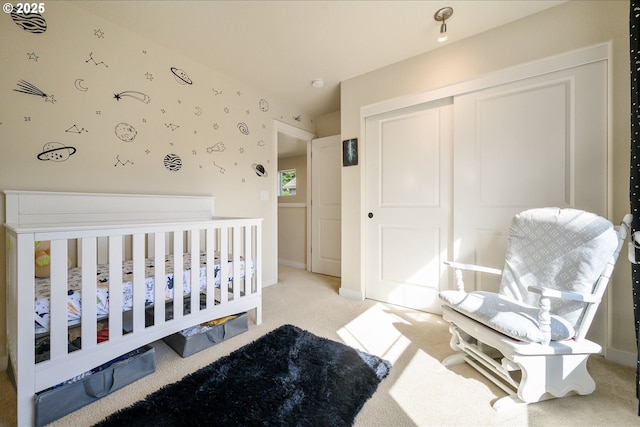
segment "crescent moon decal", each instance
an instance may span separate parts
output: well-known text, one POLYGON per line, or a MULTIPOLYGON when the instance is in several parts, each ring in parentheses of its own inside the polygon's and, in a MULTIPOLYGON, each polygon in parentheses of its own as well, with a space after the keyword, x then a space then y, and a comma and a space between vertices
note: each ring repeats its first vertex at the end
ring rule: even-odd
POLYGON ((84 79, 76 79, 75 81, 75 85, 76 89, 83 92, 88 90, 88 88, 82 86, 82 84, 84 81, 84 79))
POLYGON ((201 116, 202 114, 202 109, 200 107, 196 107, 196 112, 194 114, 197 116, 201 116))

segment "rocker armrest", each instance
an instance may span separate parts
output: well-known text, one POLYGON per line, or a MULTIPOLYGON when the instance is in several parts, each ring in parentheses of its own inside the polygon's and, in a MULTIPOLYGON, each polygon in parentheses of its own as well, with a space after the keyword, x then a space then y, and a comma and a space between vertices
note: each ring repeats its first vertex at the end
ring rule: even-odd
POLYGON ((499 269, 481 266, 450 261, 444 261, 445 265, 453 267, 455 271, 456 289, 461 292, 465 292, 464 288, 464 284, 462 274, 462 270, 466 270, 492 274, 499 275, 503 272, 499 269))
POLYGON ((548 288, 533 286, 528 286, 528 291, 533 292, 545 297, 559 298, 588 303, 599 303, 602 299, 590 293, 583 293, 563 291, 548 288))
POLYGON ((467 270, 486 273, 498 275, 502 275, 502 270, 494 268, 469 264, 462 263, 450 261, 444 261, 444 264, 452 267, 456 269, 467 270))

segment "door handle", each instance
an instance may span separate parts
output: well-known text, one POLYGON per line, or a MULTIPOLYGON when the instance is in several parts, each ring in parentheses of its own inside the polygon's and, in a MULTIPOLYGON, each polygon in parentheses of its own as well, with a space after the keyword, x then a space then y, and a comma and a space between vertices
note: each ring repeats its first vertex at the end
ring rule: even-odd
POLYGON ((368 218, 373 218, 373 216, 374 216, 372 212, 369 212, 368 214, 368 218))

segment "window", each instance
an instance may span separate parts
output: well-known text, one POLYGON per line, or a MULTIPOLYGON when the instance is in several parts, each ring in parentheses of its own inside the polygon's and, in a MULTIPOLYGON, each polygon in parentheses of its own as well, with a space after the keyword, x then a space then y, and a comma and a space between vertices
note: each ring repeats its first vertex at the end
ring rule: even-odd
POLYGON ((278 172, 279 182, 279 191, 278 196, 291 196, 296 194, 296 169, 290 169, 288 170, 283 170, 278 172))

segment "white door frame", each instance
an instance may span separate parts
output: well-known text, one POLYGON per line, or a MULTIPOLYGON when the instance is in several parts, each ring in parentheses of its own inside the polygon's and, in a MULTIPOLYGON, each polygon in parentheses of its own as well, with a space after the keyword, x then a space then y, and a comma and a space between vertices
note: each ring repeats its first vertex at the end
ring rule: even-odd
MULTIPOLYGON (((311 208, 311 141, 316 138, 315 134, 280 121, 274 119, 273 124, 273 130, 274 150, 272 159, 272 163, 277 169, 278 159, 278 133, 282 133, 301 140, 305 141, 307 146, 307 184, 306 188, 307 196, 306 204, 307 208, 306 246, 307 256, 307 260, 306 267, 307 271, 311 271, 311 208)), ((278 174, 274 173, 272 180, 274 199, 273 207, 274 211, 274 218, 276 218, 276 230, 273 250, 276 255, 278 252, 278 228, 277 224, 278 212, 277 193, 278 195, 278 174)), ((278 256, 276 256, 276 282, 278 281, 277 266, 277 262, 278 256)))

